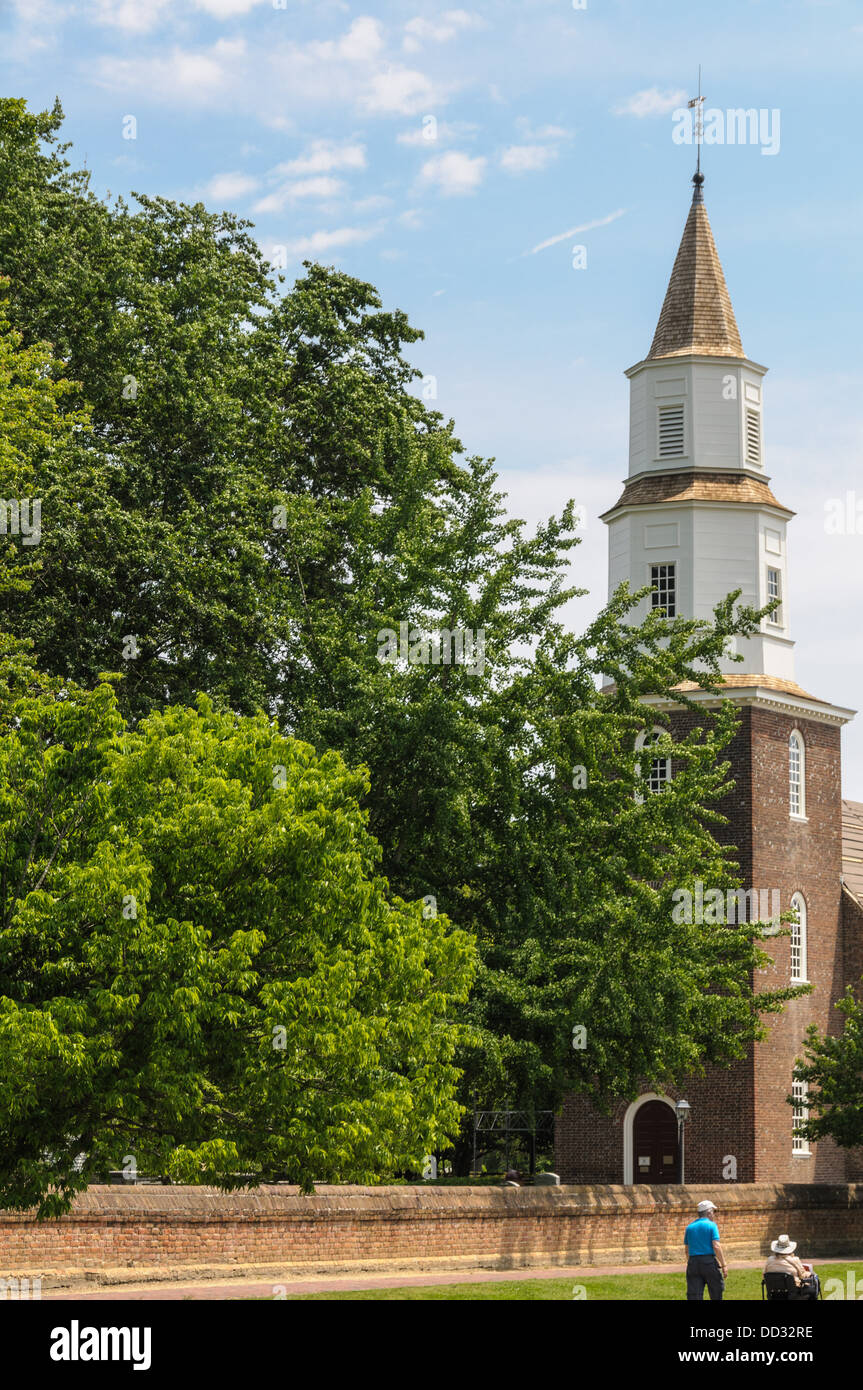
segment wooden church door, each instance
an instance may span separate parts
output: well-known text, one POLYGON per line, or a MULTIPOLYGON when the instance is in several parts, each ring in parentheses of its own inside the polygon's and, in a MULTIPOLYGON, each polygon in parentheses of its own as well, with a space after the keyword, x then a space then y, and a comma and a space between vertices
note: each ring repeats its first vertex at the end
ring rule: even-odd
POLYGON ((679 1179, 678 1125, 675 1111, 663 1101, 654 1100, 645 1103, 635 1113, 633 1127, 633 1174, 635 1183, 676 1183, 679 1179))

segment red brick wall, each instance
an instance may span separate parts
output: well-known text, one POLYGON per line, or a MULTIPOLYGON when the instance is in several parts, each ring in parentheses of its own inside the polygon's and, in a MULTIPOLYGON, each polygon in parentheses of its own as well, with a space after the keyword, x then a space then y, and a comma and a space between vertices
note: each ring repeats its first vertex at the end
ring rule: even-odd
POLYGON ((0 1213, 0 1276, 39 1277, 51 1271, 105 1271, 124 1266, 151 1272, 217 1263, 282 1268, 377 1261, 483 1263, 502 1268, 533 1264, 588 1264, 680 1259, 683 1233, 698 1200, 708 1197, 717 1204, 720 1233, 726 1253, 739 1256, 762 1256, 779 1233, 790 1231, 804 1256, 858 1254, 863 1246, 863 1187, 745 1185, 712 1187, 582 1187, 547 1189, 322 1188, 315 1196, 301 1196, 294 1190, 274 1186, 247 1193, 220 1194, 206 1188, 183 1189, 95 1187, 79 1197, 70 1216, 39 1223, 26 1213, 0 1213))
MULTIPOLYGON (((681 1087, 666 1086, 663 1093, 673 1102, 685 1097, 692 1107, 692 1119, 688 1125, 685 1145, 687 1183, 723 1183, 723 1170, 733 1171, 725 1161, 731 1155, 736 1161, 736 1182, 751 1183, 754 1177, 753 1083, 751 1062, 741 1061, 726 1069, 710 1068, 704 1077, 687 1080, 681 1087)), ((624 1178, 624 1118, 629 1104, 625 1101, 616 1103, 608 1116, 602 1114, 580 1095, 568 1095, 556 1122, 555 1168, 565 1183, 622 1183, 624 1178)))
MULTIPOLYGON (((751 712, 753 839, 752 882, 779 890, 784 911, 795 891, 802 892, 807 904, 808 974, 814 993, 786 1005, 782 1014, 768 1017, 769 1040, 756 1046, 755 1079, 756 1181, 827 1182, 845 1180, 845 1156, 830 1140, 811 1145, 811 1156, 791 1155, 791 1114, 785 1098, 790 1091, 794 1061, 801 1054, 805 1030, 813 1022, 823 1031, 836 1032, 842 1021, 834 1006, 844 989, 841 889, 840 727, 755 708, 751 712), (788 737, 795 727, 802 733, 806 748, 806 821, 793 820, 788 813, 788 737)), ((790 983, 790 940, 782 937, 767 944, 776 966, 759 976, 758 987, 790 983)))

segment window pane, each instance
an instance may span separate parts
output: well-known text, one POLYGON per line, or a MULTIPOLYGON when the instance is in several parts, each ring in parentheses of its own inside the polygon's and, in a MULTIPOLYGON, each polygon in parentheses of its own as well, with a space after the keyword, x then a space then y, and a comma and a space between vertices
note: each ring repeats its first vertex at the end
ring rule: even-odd
POLYGON ((651 584, 653 591, 651 598, 651 605, 653 609, 663 608, 669 618, 676 617, 676 567, 674 563, 651 565, 651 584))

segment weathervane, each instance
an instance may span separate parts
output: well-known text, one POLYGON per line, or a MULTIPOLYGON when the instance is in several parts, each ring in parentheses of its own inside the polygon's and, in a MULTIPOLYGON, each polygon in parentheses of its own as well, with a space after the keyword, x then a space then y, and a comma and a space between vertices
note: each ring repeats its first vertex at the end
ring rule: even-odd
POLYGON ((704 179, 700 169, 700 159, 703 136, 703 108, 704 98, 701 93, 701 67, 699 63, 698 76, 698 96, 688 101, 688 108, 695 111, 694 125, 697 148, 697 169, 693 181, 695 186, 694 201, 702 201, 702 187, 704 179))

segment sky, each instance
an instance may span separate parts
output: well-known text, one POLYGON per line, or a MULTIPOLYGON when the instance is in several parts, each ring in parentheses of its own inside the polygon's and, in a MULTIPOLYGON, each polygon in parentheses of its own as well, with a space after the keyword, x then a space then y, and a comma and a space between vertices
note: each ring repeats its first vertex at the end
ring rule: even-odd
MULTIPOLYGON (((347 3, 319 0, 0 0, 0 88, 42 109, 61 99, 75 163, 87 163, 97 193, 159 195, 231 210, 251 220, 264 251, 294 280, 304 259, 319 259, 376 284, 387 308, 402 308, 426 336, 412 351, 428 400, 454 423, 468 453, 495 457, 510 510, 533 524, 573 499, 588 512, 571 579, 590 593, 572 603, 567 617, 580 630, 607 598, 606 533, 597 516, 615 501, 627 469, 628 385, 622 372, 647 354, 688 209, 695 152, 677 113, 695 93, 703 64, 705 198, 746 353, 770 369, 765 388, 765 469, 777 497, 797 514, 789 530, 789 609, 799 684, 823 701, 863 710, 863 515, 860 225, 863 221, 858 87, 863 56, 863 6, 849 0, 496 0, 460 8, 418 3, 347 3), (762 113, 755 138, 733 140, 726 112, 740 107, 762 113), (840 501, 847 520, 841 533, 831 519, 840 501)), ((843 734, 844 795, 863 801, 863 711, 843 734)))

